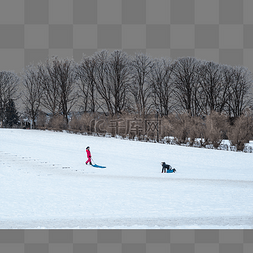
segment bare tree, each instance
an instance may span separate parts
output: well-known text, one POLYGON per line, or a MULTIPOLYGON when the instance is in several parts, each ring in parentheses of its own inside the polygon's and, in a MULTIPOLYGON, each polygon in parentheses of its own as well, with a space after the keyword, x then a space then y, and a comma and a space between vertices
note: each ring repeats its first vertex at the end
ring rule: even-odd
POLYGON ((64 117, 67 123, 68 123, 68 116, 74 105, 76 104, 78 96, 77 97, 76 82, 77 78, 75 68, 75 64, 73 60, 70 60, 66 59, 60 60, 56 59, 55 63, 55 67, 57 72, 57 79, 60 90, 60 111, 64 117))
POLYGON ((53 116, 59 114, 63 115, 68 124, 68 116, 71 110, 76 103, 78 96, 77 97, 76 83, 77 75, 76 77, 75 65, 74 61, 66 59, 60 60, 56 57, 54 57, 47 61, 45 65, 41 64, 39 66, 39 72, 41 77, 41 81, 43 88, 44 94, 42 103, 44 107, 50 111, 53 116))
POLYGON ((111 102, 110 100, 111 105, 110 108, 112 108, 114 114, 121 114, 127 106, 129 101, 128 90, 130 83, 131 79, 130 64, 127 54, 121 51, 117 50, 110 55, 110 56, 108 60, 108 87, 110 91, 111 95, 111 102))
POLYGON ((85 112, 96 112, 99 107, 95 82, 96 63, 93 57, 83 57, 82 60, 76 69, 76 72, 78 80, 78 86, 80 91, 81 105, 81 110, 85 112))
POLYGON ((43 87, 42 87, 40 74, 37 67, 33 66, 28 66, 25 70, 23 74, 23 96, 23 102, 25 106, 26 110, 28 114, 31 118, 33 127, 36 127, 36 120, 41 106, 41 102, 43 95, 43 87))
POLYGON ((107 50, 102 50, 102 51, 95 53, 94 58, 93 58, 96 64, 95 77, 95 81, 96 89, 101 99, 101 107, 103 110, 107 110, 107 112, 111 115, 113 115, 113 107, 111 102, 112 96, 111 92, 110 85, 108 82, 108 60, 109 56, 107 50))
POLYGON ((43 98, 41 102, 43 106, 47 110, 54 116, 60 113, 60 88, 58 84, 57 67, 56 61, 53 59, 48 59, 45 64, 39 64, 38 67, 39 74, 41 78, 41 82, 43 89, 43 98))
POLYGON ((82 105, 85 111, 89 111, 94 112, 100 109, 107 112, 111 115, 120 114, 129 106, 128 88, 130 84, 131 76, 129 59, 126 53, 118 50, 115 51, 110 54, 107 50, 103 50, 90 57, 84 57, 77 68, 77 73, 79 80, 79 89, 81 92, 82 105))
POLYGON ((252 98, 250 92, 252 88, 252 76, 250 72, 244 67, 239 66, 241 67, 235 67, 233 73, 234 81, 231 87, 230 88, 230 96, 231 94, 232 98, 230 101, 230 105, 229 105, 234 117, 236 118, 242 115, 245 109, 251 105, 252 103, 252 98))
POLYGON ((252 74, 244 67, 240 67, 242 66, 236 67, 226 66, 223 71, 225 84, 229 86, 228 93, 228 97, 226 105, 227 109, 227 112, 230 118, 235 119, 241 116, 246 108, 252 106, 252 96, 251 92, 252 88, 252 74))
POLYGON ((213 62, 206 62, 202 61, 200 65, 198 73, 199 77, 200 90, 199 103, 201 105, 201 109, 204 115, 209 115, 213 111, 221 113, 223 112, 228 98, 228 91, 229 87, 228 83, 223 81, 224 77, 223 76, 222 66, 213 62))
POLYGON ((9 100, 16 100, 18 97, 17 90, 18 92, 18 87, 19 77, 15 74, 13 72, 5 71, 1 71, 0 74, 0 122, 2 122, 4 120, 5 116, 5 109, 9 100))
POLYGON ((151 102, 152 88, 150 84, 150 76, 151 70, 153 66, 153 60, 149 56, 142 54, 135 54, 131 62, 132 72, 132 82, 130 86, 130 90, 132 95, 133 95, 136 108, 138 114, 144 117, 150 110, 152 104, 151 102))
POLYGON ((186 111, 190 116, 194 116, 199 115, 200 111, 200 107, 199 103, 198 94, 199 89, 198 84, 198 70, 200 62, 194 58, 188 57, 184 58, 180 58, 173 63, 173 74, 174 92, 175 98, 182 111, 186 111))
POLYGON ((153 101, 155 108, 159 109, 160 114, 162 115, 166 115, 167 116, 172 110, 173 106, 174 106, 172 102, 173 98, 173 81, 172 77, 173 73, 173 66, 169 60, 163 59, 160 60, 156 59, 150 73, 150 82, 152 87, 153 93, 153 101))

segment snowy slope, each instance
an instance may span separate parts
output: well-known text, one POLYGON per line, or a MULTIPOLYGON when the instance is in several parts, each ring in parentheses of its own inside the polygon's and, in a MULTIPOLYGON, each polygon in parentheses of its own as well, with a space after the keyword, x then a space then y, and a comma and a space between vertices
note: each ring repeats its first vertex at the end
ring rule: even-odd
POLYGON ((139 142, 109 138, 78 135, 45 131, 9 129, 0 129, 0 228, 253 228, 253 154, 192 148, 161 144, 139 142), (100 165, 106 165, 107 169, 96 169, 85 165, 86 157, 85 146, 90 146, 93 160, 100 165), (177 169, 175 174, 162 174, 160 164, 163 160, 177 169))

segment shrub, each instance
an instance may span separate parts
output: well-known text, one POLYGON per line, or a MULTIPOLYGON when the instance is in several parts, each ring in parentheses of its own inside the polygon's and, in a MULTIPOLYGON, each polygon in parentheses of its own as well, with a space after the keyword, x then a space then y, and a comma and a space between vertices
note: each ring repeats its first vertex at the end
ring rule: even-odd
POLYGON ((230 129, 229 134, 228 132, 228 137, 232 142, 232 144, 236 146, 238 151, 243 151, 245 147, 245 143, 248 143, 251 138, 252 140, 253 134, 253 119, 252 115, 248 109, 245 113, 235 120, 234 124, 230 129))
POLYGON ((224 115, 217 112, 211 112, 211 114, 206 117, 205 124, 205 130, 204 139, 206 140, 206 144, 212 144, 214 148, 218 149, 217 148, 219 147, 222 140, 225 137, 229 127, 227 116, 224 115))
POLYGON ((38 114, 37 121, 37 127, 40 128, 45 128, 47 123, 47 118, 45 113, 40 111, 38 114))
POLYGON ((66 130, 68 127, 65 117, 62 115, 54 115, 56 116, 52 116, 49 121, 47 127, 55 130, 66 130))

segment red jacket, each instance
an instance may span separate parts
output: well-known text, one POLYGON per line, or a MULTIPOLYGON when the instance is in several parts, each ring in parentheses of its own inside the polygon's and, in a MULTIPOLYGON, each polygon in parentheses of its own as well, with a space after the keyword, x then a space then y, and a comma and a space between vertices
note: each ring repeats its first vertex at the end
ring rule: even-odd
POLYGON ((89 149, 86 149, 88 159, 89 158, 91 157, 91 153, 89 149))

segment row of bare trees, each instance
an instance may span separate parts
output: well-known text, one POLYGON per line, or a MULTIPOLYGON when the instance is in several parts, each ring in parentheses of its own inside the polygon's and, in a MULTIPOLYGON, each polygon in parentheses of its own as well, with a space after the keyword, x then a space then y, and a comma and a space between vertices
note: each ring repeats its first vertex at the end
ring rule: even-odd
POLYGON ((146 115, 159 109, 159 113, 166 116, 173 112, 182 113, 186 112, 191 116, 198 116, 207 115, 214 111, 221 113, 225 113, 232 118, 239 117, 247 107, 252 106, 252 75, 245 67, 234 67, 203 61, 188 57, 184 58, 180 58, 174 61, 167 59, 155 59, 143 54, 137 54, 133 57, 130 57, 125 53, 121 51, 115 51, 110 54, 106 51, 102 51, 90 57, 84 57, 81 62, 76 68, 78 77, 84 111, 95 111, 102 109, 112 115, 124 112, 134 112, 140 115, 146 115))
POLYGON ((234 67, 205 61, 190 57, 179 58, 173 61, 164 58, 154 59, 144 54, 136 54, 130 58, 125 52, 117 50, 110 53, 104 50, 89 56, 84 56, 79 64, 72 60, 53 57, 42 63, 26 67, 20 79, 13 72, 0 72, 0 121, 7 99, 16 97, 17 83, 21 83, 23 92, 21 98, 31 119, 35 125, 39 111, 46 111, 53 116, 62 115, 68 124, 70 114, 74 111, 85 112, 103 112, 108 115, 112 116, 124 113, 131 113, 143 117, 151 113, 158 112, 162 116, 167 116, 172 113, 182 114, 186 113, 190 116, 205 116, 213 112, 223 113, 232 119, 241 116, 246 108, 252 107, 252 74, 243 66, 234 67))
POLYGON ((213 111, 221 113, 225 113, 231 117, 237 117, 241 115, 246 108, 252 105, 252 96, 251 92, 252 86, 252 77, 250 72, 244 67, 234 67, 208 62, 197 60, 194 58, 180 58, 170 65, 172 74, 170 79, 171 83, 170 89, 171 91, 171 98, 176 102, 177 110, 186 112, 191 116, 197 116, 208 115, 213 111))
POLYGON ((39 111, 43 108, 53 116, 59 115, 59 114, 63 115, 67 123, 68 121, 68 116, 70 113, 78 98, 77 89, 75 89, 76 85, 76 81, 77 77, 75 73, 75 63, 71 60, 60 60, 55 57, 48 61, 44 64, 41 63, 36 66, 32 65, 27 67, 23 74, 22 83, 24 88, 23 97, 22 95, 23 103, 25 104, 27 113, 30 115, 34 126, 39 111))

